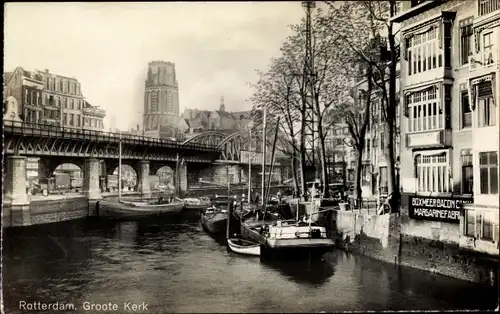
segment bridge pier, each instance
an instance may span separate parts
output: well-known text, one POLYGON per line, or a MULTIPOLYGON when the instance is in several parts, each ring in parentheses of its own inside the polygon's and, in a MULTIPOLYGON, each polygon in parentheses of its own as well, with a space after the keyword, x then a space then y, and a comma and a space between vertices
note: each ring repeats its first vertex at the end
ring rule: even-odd
POLYGON ((179 165, 178 169, 179 173, 177 177, 179 181, 179 185, 178 186, 180 190, 179 192, 181 193, 187 191, 188 186, 187 171, 187 165, 185 164, 181 164, 183 165, 179 165))
POLYGON ((85 160, 84 165, 84 169, 83 174, 84 178, 83 183, 83 191, 86 196, 88 196, 89 202, 96 201, 101 199, 101 193, 99 184, 100 166, 101 168, 100 160, 96 158, 90 158, 85 160))
POLYGON ((137 178, 138 192, 140 192, 142 196, 147 197, 151 196, 150 178, 149 180, 150 172, 150 165, 149 161, 142 160, 138 162, 137 170, 138 168, 137 178))
POLYGON ((5 220, 6 225, 15 226, 21 226, 30 225, 31 223, 30 203, 28 197, 26 189, 26 156, 20 156, 12 155, 6 157, 6 167, 5 188, 4 193, 6 206, 4 216, 6 218, 11 218, 5 220))

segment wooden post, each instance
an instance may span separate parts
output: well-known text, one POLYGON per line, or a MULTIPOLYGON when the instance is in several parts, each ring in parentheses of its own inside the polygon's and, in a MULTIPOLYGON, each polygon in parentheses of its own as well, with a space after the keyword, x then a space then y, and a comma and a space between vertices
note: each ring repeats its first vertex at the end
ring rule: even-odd
POLYGON ((233 203, 231 200, 228 204, 227 221, 226 236, 226 240, 230 238, 230 225, 231 217, 233 209, 233 203))

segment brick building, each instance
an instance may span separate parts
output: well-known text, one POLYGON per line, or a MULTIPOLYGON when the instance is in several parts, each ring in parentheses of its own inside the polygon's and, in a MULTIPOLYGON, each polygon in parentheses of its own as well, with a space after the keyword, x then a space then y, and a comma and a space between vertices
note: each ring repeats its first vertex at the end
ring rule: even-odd
MULTIPOLYGON (((403 1, 402 12, 392 19, 401 25, 402 46, 401 53, 401 75, 403 111, 401 117, 401 172, 403 193, 407 196, 409 216, 417 220, 430 220, 439 221, 442 239, 466 246, 475 241, 472 249, 498 252, 498 200, 499 108, 499 42, 500 0, 477 0, 473 1, 403 1), (475 205, 460 220, 441 217, 437 204, 445 202, 451 204, 474 201, 475 205), (418 209, 413 204, 428 204, 418 209)), ((435 223, 424 225, 432 233, 435 223)))

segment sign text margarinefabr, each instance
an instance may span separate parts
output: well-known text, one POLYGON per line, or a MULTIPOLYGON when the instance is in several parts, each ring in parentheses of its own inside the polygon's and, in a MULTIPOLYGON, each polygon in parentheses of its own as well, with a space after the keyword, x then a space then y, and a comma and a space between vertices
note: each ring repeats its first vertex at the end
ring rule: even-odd
POLYGON ((441 222, 459 223, 460 219, 460 212, 461 204, 466 204, 474 202, 472 198, 462 198, 440 197, 409 196, 409 214, 410 218, 422 220, 443 221, 441 222))

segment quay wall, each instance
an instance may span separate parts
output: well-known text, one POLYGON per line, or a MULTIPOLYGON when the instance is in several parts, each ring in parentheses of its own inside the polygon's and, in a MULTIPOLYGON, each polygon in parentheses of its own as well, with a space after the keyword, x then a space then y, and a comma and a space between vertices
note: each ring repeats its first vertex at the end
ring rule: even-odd
POLYGON ((45 200, 32 200, 29 204, 23 205, 18 205, 4 204, 2 214, 3 227, 11 227, 26 226, 58 222, 75 219, 83 218, 88 216, 90 207, 88 198, 84 196, 61 199, 45 200))
POLYGON ((499 257, 463 248, 459 244, 459 227, 453 224, 416 221, 404 215, 395 214, 377 215, 361 211, 339 211, 333 211, 330 234, 336 242, 338 247, 353 253, 367 256, 387 262, 428 271, 464 280, 498 286, 499 257))

